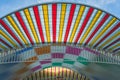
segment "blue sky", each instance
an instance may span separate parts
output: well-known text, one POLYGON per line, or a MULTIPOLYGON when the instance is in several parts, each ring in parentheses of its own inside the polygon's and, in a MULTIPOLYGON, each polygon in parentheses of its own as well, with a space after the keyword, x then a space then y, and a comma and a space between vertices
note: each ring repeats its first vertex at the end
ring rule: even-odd
POLYGON ((99 8, 108 12, 114 15, 119 18, 120 18, 120 0, 0 0, 0 18, 6 15, 6 14, 10 14, 9 13, 14 11, 17 10, 18 10, 25 7, 36 4, 48 2, 72 2, 81 3, 93 6, 99 8))

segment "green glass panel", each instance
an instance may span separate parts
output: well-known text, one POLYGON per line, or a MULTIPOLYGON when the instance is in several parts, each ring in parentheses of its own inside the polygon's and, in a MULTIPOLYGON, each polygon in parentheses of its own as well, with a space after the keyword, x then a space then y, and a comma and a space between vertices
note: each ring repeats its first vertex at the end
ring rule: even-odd
POLYGON ((52 66, 61 66, 63 64, 61 63, 52 63, 52 66))
POLYGON ((78 62, 83 64, 86 65, 89 63, 87 59, 84 58, 79 56, 77 59, 78 62))
POLYGON ((75 61, 73 61, 69 59, 64 59, 64 61, 62 62, 70 64, 74 64, 75 61))
POLYGON ((52 66, 46 66, 48 67, 44 67, 43 69, 50 68, 52 66))

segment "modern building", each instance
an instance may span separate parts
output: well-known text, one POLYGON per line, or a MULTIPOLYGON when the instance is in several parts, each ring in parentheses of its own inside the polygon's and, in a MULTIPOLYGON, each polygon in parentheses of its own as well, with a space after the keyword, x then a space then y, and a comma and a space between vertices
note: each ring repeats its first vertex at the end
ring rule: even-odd
POLYGON ((70 3, 45 3, 36 5, 35 5, 18 10, 9 14, 5 16, 0 19, 0 80, 119 80, 120 78, 119 74, 120 74, 120 45, 120 19, 107 12, 97 8, 82 4, 70 3))

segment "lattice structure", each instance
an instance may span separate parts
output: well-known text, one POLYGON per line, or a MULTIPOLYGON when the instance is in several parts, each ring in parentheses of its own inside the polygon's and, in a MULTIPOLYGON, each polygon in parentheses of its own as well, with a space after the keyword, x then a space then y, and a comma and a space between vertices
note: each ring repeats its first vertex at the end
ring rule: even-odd
POLYGON ((20 50, 16 50, 15 53, 12 53, 8 55, 1 57, 0 60, 2 64, 4 63, 8 63, 8 64, 12 63, 15 64, 11 67, 8 67, 8 69, 4 71, 4 70, 1 72, 5 72, 9 73, 9 77, 8 76, 6 77, 11 78, 13 79, 16 78, 18 79, 19 77, 20 79, 26 76, 27 75, 34 73, 47 68, 50 67, 59 66, 63 67, 67 67, 75 70, 78 69, 82 69, 86 67, 92 63, 98 63, 115 64, 120 64, 120 59, 116 58, 112 56, 102 54, 98 51, 87 48, 79 47, 80 46, 62 45, 41 45, 43 46, 34 47, 24 48, 20 50), (14 76, 12 77, 11 74, 14 73, 15 77, 14 76), (12 73, 11 72, 12 70, 12 73))
POLYGON ((59 58, 61 62, 61 59, 65 59, 62 61, 67 61, 67 60, 72 63, 77 62, 75 61, 82 62, 87 62, 85 63, 94 62, 101 63, 116 64, 120 64, 120 57, 116 56, 113 57, 113 56, 107 53, 105 54, 97 50, 89 49, 91 48, 77 46, 73 45, 58 45, 50 44, 52 45, 48 44, 50 45, 43 45, 34 47, 30 47, 21 49, 17 49, 13 51, 10 52, 10 51, 6 53, 8 55, 4 55, 0 57, 0 62, 3 63, 9 63, 26 62, 33 62, 38 60, 40 61, 45 59, 46 61, 51 62, 51 60, 55 59, 55 61, 60 61, 58 60, 59 58), (72 57, 72 62, 71 60, 72 57), (49 60, 46 60, 47 59, 49 60))
MULTIPOLYGON (((95 71, 86 67, 93 65, 95 65, 95 67, 100 68, 101 71, 105 69, 109 69, 109 66, 106 68, 97 64, 97 63, 101 64, 102 63, 114 65, 118 67, 120 63, 120 56, 119 58, 120 52, 120 19, 119 19, 112 15, 106 12, 96 8, 89 6, 81 4, 69 3, 47 3, 45 4, 41 4, 28 7, 22 9, 9 14, 5 16, 0 19, 0 78, 4 80, 17 80, 22 79, 31 74, 39 72, 39 71, 49 67, 53 67, 58 66, 70 68, 83 73, 85 72, 85 75, 89 75, 88 73, 91 72, 90 79, 94 78, 95 79, 101 79, 101 77, 95 74, 96 69, 95 71), (93 74, 91 71, 95 72, 93 74)), ((103 80, 103 76, 102 75, 102 80, 103 80)))
POLYGON ((120 51, 120 35, 119 37, 120 31, 119 29, 120 25, 120 20, 110 14, 96 8, 80 4, 64 3, 52 3, 50 4, 42 4, 33 6, 26 8, 20 10, 10 14, 0 19, 1 34, 0 45, 0 50, 4 50, 8 49, 24 47, 29 46, 33 46, 42 43, 50 43, 55 42, 72 43, 79 44, 83 46, 87 46, 86 45, 90 47, 108 51, 119 55, 120 51))
POLYGON ((31 74, 28 76, 22 79, 25 80, 32 80, 30 79, 35 80, 89 80, 89 78, 82 74, 77 73, 77 72, 67 68, 61 67, 49 67, 51 68, 47 68, 35 73, 31 74))

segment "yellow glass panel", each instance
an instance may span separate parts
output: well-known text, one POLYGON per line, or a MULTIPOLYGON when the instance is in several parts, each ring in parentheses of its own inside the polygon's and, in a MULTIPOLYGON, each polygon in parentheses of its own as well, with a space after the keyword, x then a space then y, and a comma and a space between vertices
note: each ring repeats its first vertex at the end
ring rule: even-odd
POLYGON ((7 18, 10 23, 15 30, 23 41, 25 45, 26 43, 28 46, 28 43, 24 37, 22 33, 19 29, 15 22, 14 21, 11 16, 7 16, 7 18))
POLYGON ((110 48, 109 50, 111 51, 118 47, 120 47, 120 44, 116 44, 116 45, 110 48))
POLYGON ((66 11, 66 7, 67 5, 66 4, 62 4, 61 10, 60 21, 60 26, 59 33, 58 42, 61 42, 62 41, 62 37, 64 24, 65 15, 66 11))
POLYGON ((81 6, 79 10, 79 12, 75 23, 71 34, 69 42, 71 43, 72 42, 74 37, 79 24, 83 14, 85 9, 85 6, 81 6))
POLYGON ((50 33, 49 24, 48 11, 48 5, 44 5, 42 6, 43 10, 44 20, 46 31, 47 41, 50 42, 51 41, 50 38, 50 33))
POLYGON ((0 44, 0 48, 4 49, 8 49, 7 48, 0 44))
POLYGON ((97 11, 97 12, 90 24, 87 30, 82 38, 81 37, 80 43, 84 43, 84 41, 90 32, 97 21, 101 15, 102 13, 102 11, 97 11))
POLYGON ((120 32, 118 32, 115 34, 107 40, 100 46, 99 45, 99 49, 103 47, 111 41, 120 35, 120 32))
POLYGON ((14 40, 12 40, 1 30, 0 29, 0 34, 4 37, 13 45, 14 45, 14 47, 18 46, 12 41, 14 40))
POLYGON ((39 41, 35 28, 33 23, 28 9, 24 9, 24 12, 27 19, 30 27, 33 35, 35 39, 36 43, 39 43, 39 41))
POLYGON ((91 46, 104 34, 109 28, 117 19, 116 18, 112 18, 112 19, 104 28, 92 41, 91 44, 91 46))

